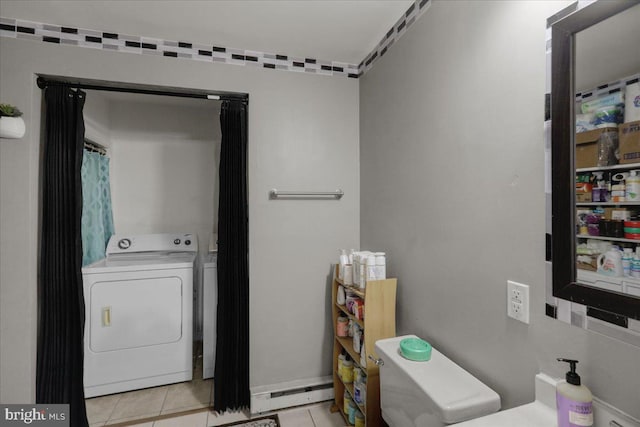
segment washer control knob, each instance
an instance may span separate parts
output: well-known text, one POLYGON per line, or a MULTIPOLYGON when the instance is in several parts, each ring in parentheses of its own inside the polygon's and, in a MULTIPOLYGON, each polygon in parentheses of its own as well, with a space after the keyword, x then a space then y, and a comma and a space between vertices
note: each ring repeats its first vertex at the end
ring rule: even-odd
POLYGON ((179 245, 181 242, 181 240, 179 239, 175 239, 174 242, 174 244, 179 245))
POLYGON ((117 245, 118 245, 119 248, 125 250, 131 247, 131 240, 126 238, 123 239, 119 240, 117 245))
POLYGON ((187 245, 187 246, 191 244, 191 240, 188 240, 188 239, 184 241, 185 245, 187 245))

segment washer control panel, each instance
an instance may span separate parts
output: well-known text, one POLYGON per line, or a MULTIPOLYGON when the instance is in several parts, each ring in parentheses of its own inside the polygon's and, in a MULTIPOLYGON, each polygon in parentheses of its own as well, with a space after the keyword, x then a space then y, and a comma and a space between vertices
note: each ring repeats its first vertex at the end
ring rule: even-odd
POLYGON ((118 241, 118 245, 117 243, 119 249, 126 250, 130 248, 131 246, 131 240, 127 238, 123 238, 118 241))
POLYGON ((197 235, 188 233, 166 233, 164 234, 126 235, 113 235, 110 239, 106 249, 107 257, 111 254, 117 254, 147 252, 198 252, 197 235))

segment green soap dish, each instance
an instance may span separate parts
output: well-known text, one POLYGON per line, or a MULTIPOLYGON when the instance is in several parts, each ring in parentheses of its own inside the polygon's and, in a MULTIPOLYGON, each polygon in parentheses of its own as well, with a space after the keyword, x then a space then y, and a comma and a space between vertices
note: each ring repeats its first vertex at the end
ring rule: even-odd
POLYGON ((400 351, 401 355, 407 359, 414 361, 427 361, 431 359, 432 346, 427 342, 419 338, 406 338, 400 341, 400 351))

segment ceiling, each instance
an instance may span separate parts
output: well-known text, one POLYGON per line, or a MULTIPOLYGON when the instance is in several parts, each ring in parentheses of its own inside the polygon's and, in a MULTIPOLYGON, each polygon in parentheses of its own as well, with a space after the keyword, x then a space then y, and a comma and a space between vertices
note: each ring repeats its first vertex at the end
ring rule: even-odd
POLYGON ((602 84, 612 82, 624 77, 640 72, 640 24, 640 4, 639 4, 576 34, 576 88, 577 92, 593 89, 602 84))
POLYGON ((179 41, 208 44, 241 49, 357 64, 370 52, 413 2, 405 0, 197 0, 171 1, 125 0, 1 0, 0 5, 0 16, 52 24, 179 41))

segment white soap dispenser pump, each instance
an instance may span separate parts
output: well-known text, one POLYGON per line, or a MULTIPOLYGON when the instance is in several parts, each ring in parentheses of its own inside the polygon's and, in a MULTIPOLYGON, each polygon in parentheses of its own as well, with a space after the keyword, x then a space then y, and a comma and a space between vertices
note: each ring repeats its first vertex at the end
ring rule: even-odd
POLYGON ((593 418, 592 395, 588 388, 581 384, 581 378, 576 372, 576 368, 577 360, 558 358, 557 361, 566 362, 570 364, 570 371, 566 373, 566 382, 562 382, 557 385, 557 391, 556 395, 557 407, 558 427, 586 427, 593 426, 593 418))

